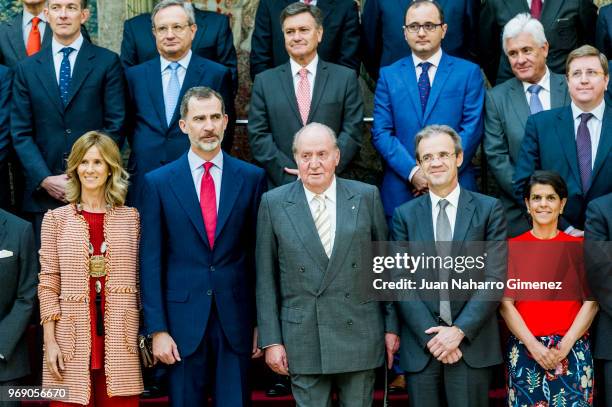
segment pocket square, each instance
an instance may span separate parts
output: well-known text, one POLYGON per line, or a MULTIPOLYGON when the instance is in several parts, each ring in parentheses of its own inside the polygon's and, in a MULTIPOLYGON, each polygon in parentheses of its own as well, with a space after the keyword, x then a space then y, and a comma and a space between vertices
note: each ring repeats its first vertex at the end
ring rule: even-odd
POLYGON ((1 258, 5 258, 12 257, 13 256, 13 252, 8 250, 0 250, 0 260, 1 258))

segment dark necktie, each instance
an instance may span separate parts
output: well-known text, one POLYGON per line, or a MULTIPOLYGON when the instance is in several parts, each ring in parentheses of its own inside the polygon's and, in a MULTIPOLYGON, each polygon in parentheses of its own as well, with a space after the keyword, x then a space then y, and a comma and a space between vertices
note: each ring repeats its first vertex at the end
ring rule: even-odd
POLYGON ((539 93, 543 88, 539 85, 535 84, 529 86, 527 90, 531 94, 530 101, 530 113, 533 114, 541 112, 544 109, 539 98, 539 93))
MULTIPOLYGON (((442 256, 442 257, 450 255, 450 247, 452 239, 452 232, 450 222, 445 208, 449 205, 449 201, 443 199, 438 202, 439 212, 436 221, 436 242, 442 242, 438 247, 438 255, 442 256)), ((441 289, 439 294, 440 296, 439 310, 440 318, 446 322, 449 326, 452 325, 452 315, 448 289, 441 289)), ((440 270, 439 280, 442 282, 448 282, 450 273, 448 269, 443 266, 440 270)))
POLYGON ((542 4, 542 0, 532 0, 531 5, 530 12, 533 18, 538 19, 540 19, 543 5, 542 4))
POLYGON ((26 50, 27 55, 30 56, 36 53, 40 50, 41 46, 41 38, 39 29, 38 25, 41 20, 37 17, 33 17, 31 21, 31 29, 27 39, 26 50))
POLYGON ((426 107, 431 88, 428 73, 428 69, 433 65, 428 62, 422 62, 417 65, 421 67, 422 71, 419 77, 418 84, 419 93, 422 109, 424 112, 426 107))
POLYGON ((590 182, 592 170, 592 157, 591 138, 587 123, 594 115, 590 113, 582 113, 580 116, 581 121, 578 127, 576 139, 577 153, 579 171, 582 184, 582 190, 585 194, 590 185, 590 182))
POLYGON ((71 78, 71 68, 69 59, 69 55, 76 49, 69 47, 65 47, 60 50, 63 54, 63 56, 60 67, 59 76, 59 84, 60 96, 63 102, 64 106, 66 106, 68 99, 69 89, 71 78))
POLYGON ((213 165, 212 161, 203 163, 204 171, 201 182, 200 195, 200 205, 204 222, 205 228, 211 249, 213 248, 217 219, 217 211, 215 185, 214 181, 210 173, 210 170, 213 165))

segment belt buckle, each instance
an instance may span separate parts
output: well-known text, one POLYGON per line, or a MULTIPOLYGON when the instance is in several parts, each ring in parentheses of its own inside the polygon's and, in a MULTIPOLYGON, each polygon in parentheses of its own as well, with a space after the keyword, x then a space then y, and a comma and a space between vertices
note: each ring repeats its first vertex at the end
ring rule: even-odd
POLYGON ((89 263, 89 273, 90 277, 99 278, 97 277, 102 277, 106 276, 105 260, 104 256, 98 255, 96 256, 91 256, 89 263))

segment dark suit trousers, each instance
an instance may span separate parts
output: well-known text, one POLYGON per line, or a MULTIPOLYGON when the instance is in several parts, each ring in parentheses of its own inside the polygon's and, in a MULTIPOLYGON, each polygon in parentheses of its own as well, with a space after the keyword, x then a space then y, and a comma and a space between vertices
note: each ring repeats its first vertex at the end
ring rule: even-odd
POLYGON ((224 334, 218 317, 216 307, 213 302, 206 330, 201 343, 192 355, 185 357, 181 361, 170 367, 169 376, 170 387, 169 392, 171 406, 179 407, 207 406, 208 393, 212 393, 214 407, 238 407, 250 405, 250 389, 248 385, 248 371, 250 363, 250 354, 240 355, 233 351, 224 334))
MULTIPOLYGON (((14 379, 16 380, 3 381, 5 382, 0 381, 0 386, 5 387, 13 387, 23 385, 23 383, 21 383, 21 379, 14 379)), ((18 407, 22 406, 20 401, 0 401, 0 407, 18 407)), ((6 396, 8 390, 4 390, 4 395, 6 396)))
POLYGON ((361 371, 333 374, 308 375, 292 374, 291 379, 292 392, 298 407, 331 407, 331 397, 332 385, 338 389, 338 395, 339 407, 372 407, 375 377, 375 369, 361 371))
POLYGON ((416 373, 406 373, 407 388, 410 406, 419 407, 436 407, 440 406, 457 407, 473 407, 488 406, 489 398, 488 394, 491 377, 491 368, 470 368, 462 359, 454 364, 443 364, 432 357, 423 371, 416 373))
POLYGON ((598 389, 596 394, 603 396, 595 402, 597 406, 603 406, 612 407, 612 360, 601 360, 603 368, 603 383, 600 385, 596 384, 598 389))

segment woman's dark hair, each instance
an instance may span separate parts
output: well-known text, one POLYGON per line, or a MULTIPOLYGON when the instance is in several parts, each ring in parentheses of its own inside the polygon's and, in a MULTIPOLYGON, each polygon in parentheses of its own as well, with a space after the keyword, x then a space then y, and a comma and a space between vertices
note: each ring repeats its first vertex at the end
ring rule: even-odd
POLYGON ((561 199, 568 198, 568 190, 566 182, 563 179, 557 172, 551 171, 538 170, 533 173, 530 178, 524 189, 523 196, 525 199, 529 199, 530 195, 531 189, 535 184, 547 185, 551 186, 560 198, 561 199))

